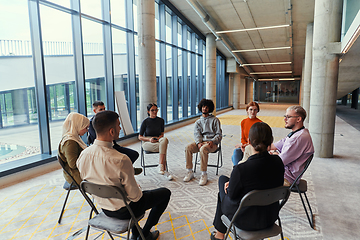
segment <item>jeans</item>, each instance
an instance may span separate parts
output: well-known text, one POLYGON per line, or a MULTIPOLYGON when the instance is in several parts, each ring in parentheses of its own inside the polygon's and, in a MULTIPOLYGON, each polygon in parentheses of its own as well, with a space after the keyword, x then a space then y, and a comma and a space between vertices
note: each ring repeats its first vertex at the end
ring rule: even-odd
POLYGON ((238 148, 234 149, 234 151, 232 157, 232 161, 234 166, 238 164, 238 162, 242 160, 243 156, 243 152, 242 152, 241 148, 238 148))

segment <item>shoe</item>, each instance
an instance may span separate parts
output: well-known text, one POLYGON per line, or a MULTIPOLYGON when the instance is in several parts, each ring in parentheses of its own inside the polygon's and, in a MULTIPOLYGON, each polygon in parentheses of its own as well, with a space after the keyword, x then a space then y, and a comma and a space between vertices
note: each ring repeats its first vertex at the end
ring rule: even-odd
POLYGON ((194 172, 192 171, 188 171, 186 175, 183 180, 185 182, 189 182, 190 180, 194 178, 194 172))
POLYGON ((170 181, 173 180, 173 176, 167 171, 164 172, 164 177, 168 180, 170 181))
POLYGON ((207 181, 207 174, 202 174, 200 179, 199 184, 201 186, 206 185, 207 181))
MULTIPOLYGON (((159 231, 157 230, 154 231, 149 233, 145 238, 147 240, 156 240, 159 236, 159 231)), ((138 240, 142 240, 141 236, 139 235, 137 239, 138 240)))
POLYGON ((210 240, 221 240, 223 239, 219 239, 215 237, 216 232, 214 231, 213 231, 210 236, 210 240))
POLYGON ((137 175, 141 174, 143 170, 142 168, 135 168, 134 166, 134 174, 137 175))
POLYGON ((160 174, 165 175, 163 174, 167 171, 166 170, 163 164, 159 164, 158 167, 159 168, 158 171, 160 174))

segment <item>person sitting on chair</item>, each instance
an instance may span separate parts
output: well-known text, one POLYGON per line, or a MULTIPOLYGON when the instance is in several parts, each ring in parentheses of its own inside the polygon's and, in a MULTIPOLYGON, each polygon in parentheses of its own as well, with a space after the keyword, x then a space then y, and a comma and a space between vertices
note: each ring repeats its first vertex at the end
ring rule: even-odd
POLYGON ((255 102, 251 102, 246 106, 246 110, 248 117, 249 118, 246 118, 241 121, 241 143, 235 145, 235 148, 232 157, 232 161, 234 166, 238 164, 243 158, 245 150, 245 147, 249 145, 248 139, 249 131, 252 125, 257 122, 261 122, 261 120, 257 118, 257 114, 260 110, 259 104, 255 102))
MULTIPOLYGON (((166 188, 160 188, 152 190, 142 191, 135 179, 132 163, 128 156, 117 151, 112 147, 113 141, 118 138, 121 129, 120 125, 119 116, 116 112, 110 111, 103 111, 96 114, 93 120, 93 124, 97 137, 93 144, 83 151, 78 159, 77 166, 83 179, 98 184, 117 186, 122 185, 126 192, 127 197, 129 201, 129 205, 136 217, 143 215, 147 209, 151 209, 148 217, 142 231, 147 240, 156 240, 159 235, 159 231, 150 232, 151 228, 156 225, 167 206, 170 199, 171 191, 166 188)), ((111 199, 101 198, 94 196, 97 203, 102 209, 105 215, 115 218, 122 219, 130 219, 130 215, 122 199, 111 199)), ((134 226, 132 229, 132 239, 140 239, 138 229, 134 226)))
MULTIPOLYGON (((139 156, 138 152, 129 148, 123 147, 117 144, 116 140, 113 141, 113 148, 122 153, 128 156, 132 162, 133 163, 137 160, 139 156)), ((93 127, 92 122, 94 115, 90 120, 90 124, 88 132, 88 143, 89 145, 93 144, 93 143, 96 138, 96 133, 93 127)), ((93 106, 93 111, 96 115, 99 112, 104 111, 106 110, 104 102, 100 101, 96 101, 92 104, 93 106)), ((134 168, 135 174, 136 175, 140 174, 142 172, 142 168, 134 168)))
POLYGON ((202 99, 198 105, 198 109, 202 112, 202 116, 195 122, 194 135, 195 142, 191 143, 185 147, 185 151, 186 165, 187 173, 183 181, 187 182, 194 178, 194 173, 192 169, 193 165, 192 160, 192 154, 195 153, 200 152, 200 169, 202 173, 199 183, 200 187, 207 183, 207 174, 208 154, 214 152, 218 149, 218 145, 222 139, 222 131, 220 121, 218 118, 211 114, 214 110, 214 104, 212 100, 208 99, 202 99))
POLYGON ((314 153, 314 149, 311 137, 309 131, 305 128, 303 124, 306 117, 306 113, 305 109, 300 106, 294 106, 288 107, 284 116, 285 128, 293 130, 286 137, 281 140, 277 142, 272 144, 271 149, 271 154, 278 154, 282 160, 284 164, 285 168, 284 181, 284 186, 290 186, 295 180, 305 167, 304 164, 311 154, 312 155, 314 153))
MULTIPOLYGON (((76 166, 77 160, 80 154, 87 146, 83 141, 80 136, 84 135, 87 131, 90 123, 88 118, 78 113, 73 112, 68 115, 63 124, 62 133, 62 138, 59 144, 58 149, 58 153, 59 159, 65 163, 65 169, 69 172, 79 186, 82 180, 79 172, 76 166)), ((63 169, 63 174, 66 181, 70 184, 73 182, 71 178, 63 169)))
MULTIPOLYGON (((249 132, 250 147, 253 153, 246 162, 236 165, 233 169, 230 178, 223 175, 219 177, 219 189, 216 213, 213 223, 216 231, 211 234, 211 240, 216 240, 223 239, 227 229, 220 217, 224 214, 231 220, 240 204, 242 198, 249 192, 253 190, 264 190, 278 187, 283 185, 284 171, 284 166, 279 156, 268 154, 273 138, 271 129, 266 123, 260 122, 256 122, 251 128, 249 132)), ((234 223, 239 229, 250 231, 254 231, 264 229, 274 224, 278 216, 279 208, 279 204, 275 203, 268 206, 250 206, 239 214, 234 223)))
POLYGON ((168 143, 168 139, 164 135, 164 119, 157 117, 158 108, 156 104, 151 103, 147 106, 147 110, 148 118, 144 119, 141 125, 138 138, 139 140, 143 141, 142 147, 144 151, 155 152, 159 152, 159 162, 158 169, 159 173, 165 176, 168 180, 172 180, 173 176, 168 173, 167 167, 166 158, 168 143))

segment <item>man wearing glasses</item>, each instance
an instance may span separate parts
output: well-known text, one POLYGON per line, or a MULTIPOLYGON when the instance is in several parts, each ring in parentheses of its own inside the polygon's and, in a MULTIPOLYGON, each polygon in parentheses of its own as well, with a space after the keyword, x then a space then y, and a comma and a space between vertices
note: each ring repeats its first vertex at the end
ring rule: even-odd
POLYGON ((293 130, 286 137, 279 141, 271 145, 271 150, 273 150, 273 154, 278 154, 282 160, 284 164, 285 168, 284 179, 284 185, 289 186, 295 181, 296 177, 300 174, 304 167, 304 164, 310 155, 314 153, 314 149, 311 137, 309 131, 305 128, 303 124, 306 117, 306 113, 305 109, 300 106, 290 106, 286 111, 286 116, 284 114, 285 128, 293 130))

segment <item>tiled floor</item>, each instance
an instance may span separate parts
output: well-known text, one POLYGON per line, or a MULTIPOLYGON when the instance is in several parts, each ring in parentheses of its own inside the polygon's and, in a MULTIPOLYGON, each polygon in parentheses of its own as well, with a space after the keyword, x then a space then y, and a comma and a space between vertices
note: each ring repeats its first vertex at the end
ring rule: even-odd
MULTIPOLYGON (((78 191, 72 191, 69 200, 62 222, 58 225, 57 221, 66 192, 62 187, 64 182, 61 170, 57 170, 31 180, 0 190, 0 239, 66 239, 70 237, 77 231, 86 227, 89 213, 89 208, 78 191)), ((144 190, 160 187, 166 187, 173 191, 169 205, 156 228, 161 231, 160 239, 170 240, 175 239, 209 239, 209 235, 213 228, 212 223, 216 206, 218 187, 214 168, 208 168, 209 183, 201 188, 198 184, 200 174, 196 172, 196 179, 186 183, 182 181, 185 171, 184 147, 188 143, 193 141, 193 124, 165 133, 170 141, 168 151, 168 166, 171 173, 176 178, 172 181, 168 181, 156 172, 156 168, 148 169, 146 176, 140 175, 135 177, 144 190)), ((319 213, 313 173, 311 166, 304 177, 308 182, 308 196, 315 215, 316 230, 311 229, 307 220, 298 195, 293 193, 280 214, 286 239, 333 239, 324 236, 322 229, 322 220, 324 216, 319 213)), ((235 145, 240 139, 239 123, 245 114, 245 110, 234 110, 218 116, 221 120, 224 137, 222 142, 224 165, 219 171, 219 175, 230 175, 232 164, 230 159, 235 145)), ((272 127, 275 141, 286 135, 290 131, 283 128, 283 116, 287 105, 261 105, 261 110, 258 116, 272 127)), ((157 154, 153 155, 146 155, 146 161, 157 163, 157 154)), ((99 232, 92 229, 90 239, 95 239, 99 232)), ((134 149, 140 149, 140 142, 128 146, 134 149)), ((83 233, 74 237, 74 239, 83 239, 86 234, 83 233)), ((210 154, 210 161, 215 162, 216 154, 210 154)), ((98 239, 109 239, 108 235, 104 234, 98 239)), ((134 165, 140 167, 140 161, 138 160, 134 165)), ((143 224, 146 219, 146 215, 140 223, 143 224)), ((280 235, 271 239, 280 239, 280 235)))

